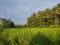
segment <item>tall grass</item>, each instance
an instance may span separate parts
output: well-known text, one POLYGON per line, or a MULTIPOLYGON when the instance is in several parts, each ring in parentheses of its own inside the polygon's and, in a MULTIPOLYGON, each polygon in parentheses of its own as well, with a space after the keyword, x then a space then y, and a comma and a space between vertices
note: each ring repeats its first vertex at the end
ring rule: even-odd
POLYGON ((14 28, 12 29, 6 29, 1 33, 0 40, 0 45, 60 45, 60 28, 14 28))

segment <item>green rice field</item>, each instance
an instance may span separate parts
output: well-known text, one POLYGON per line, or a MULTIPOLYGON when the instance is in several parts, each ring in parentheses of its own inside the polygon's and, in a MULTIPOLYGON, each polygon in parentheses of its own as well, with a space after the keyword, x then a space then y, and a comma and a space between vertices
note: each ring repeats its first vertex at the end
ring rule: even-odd
POLYGON ((60 45, 60 28, 7 28, 9 29, 5 29, 1 31, 0 32, 1 32, 0 35, 0 45, 60 45))

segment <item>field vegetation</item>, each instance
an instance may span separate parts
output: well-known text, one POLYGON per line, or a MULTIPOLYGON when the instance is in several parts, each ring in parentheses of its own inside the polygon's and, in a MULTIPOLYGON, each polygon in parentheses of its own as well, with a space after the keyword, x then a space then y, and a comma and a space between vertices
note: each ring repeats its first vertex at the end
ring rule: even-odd
POLYGON ((10 29, 12 28, 8 29, 5 29, 1 31, 0 32, 0 45, 60 45, 60 28, 16 28, 10 29))

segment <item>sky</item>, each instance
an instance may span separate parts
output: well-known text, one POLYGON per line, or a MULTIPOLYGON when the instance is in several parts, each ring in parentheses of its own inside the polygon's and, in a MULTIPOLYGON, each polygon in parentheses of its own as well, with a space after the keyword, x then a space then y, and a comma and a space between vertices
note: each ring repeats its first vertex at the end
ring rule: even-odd
POLYGON ((0 18, 4 18, 11 19, 13 21, 14 21, 15 24, 26 24, 27 22, 27 18, 31 16, 33 13, 37 13, 39 11, 44 10, 48 8, 51 8, 57 4, 60 3, 60 0, 0 0, 0 18))

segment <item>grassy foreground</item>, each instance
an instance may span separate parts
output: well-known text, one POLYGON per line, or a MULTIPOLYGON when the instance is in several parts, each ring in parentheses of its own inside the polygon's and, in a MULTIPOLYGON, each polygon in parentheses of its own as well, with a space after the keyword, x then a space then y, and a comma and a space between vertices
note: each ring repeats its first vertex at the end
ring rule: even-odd
POLYGON ((60 28, 15 28, 11 29, 3 29, 5 30, 1 33, 0 40, 0 45, 60 45, 60 28))

